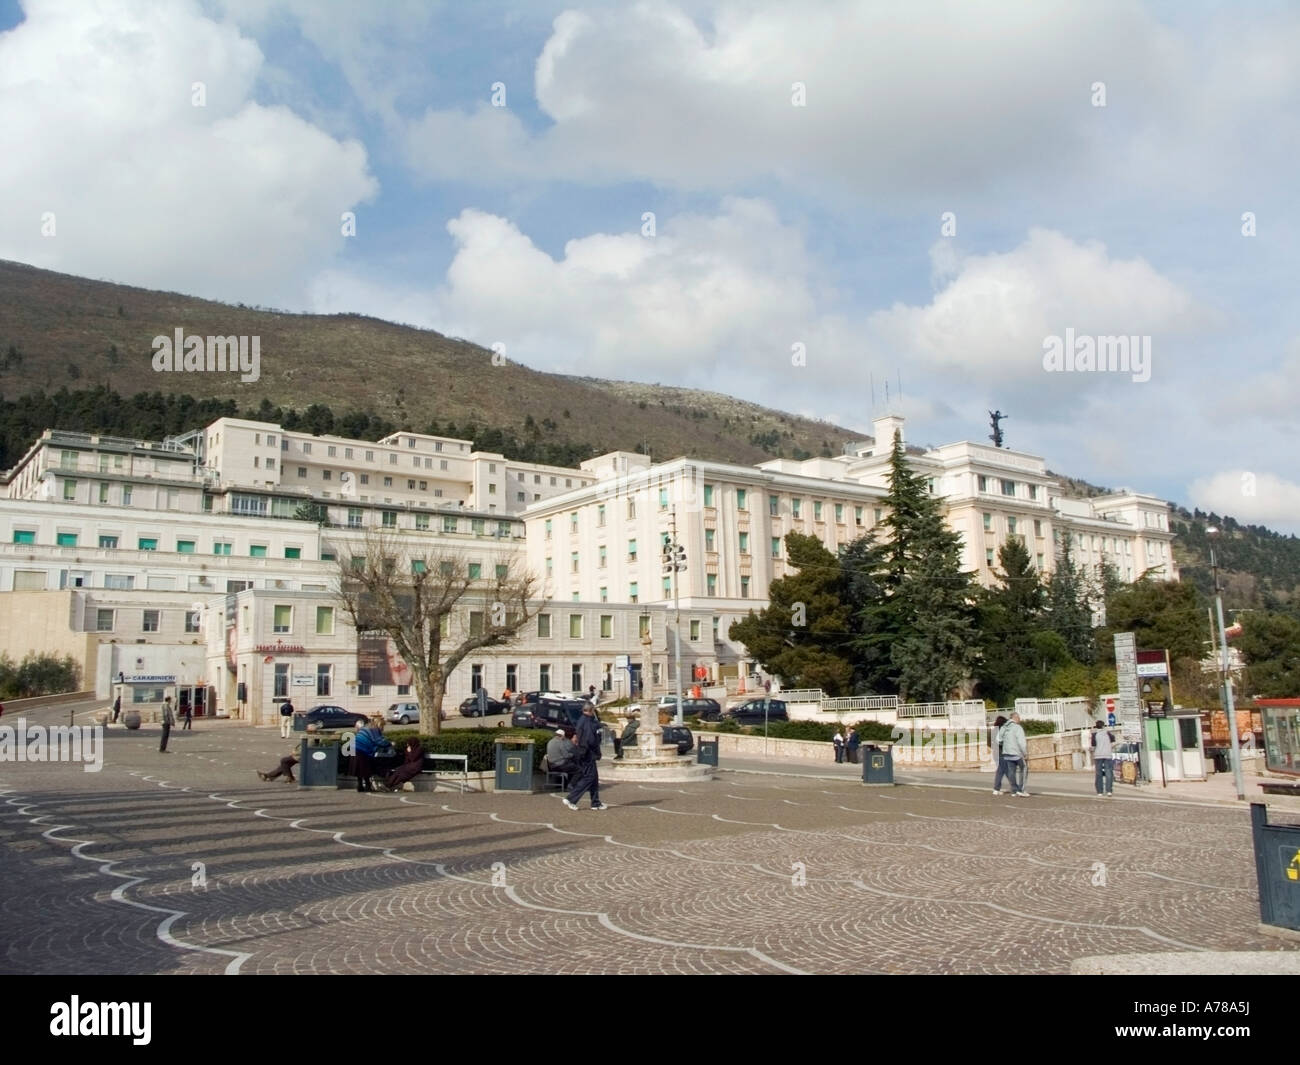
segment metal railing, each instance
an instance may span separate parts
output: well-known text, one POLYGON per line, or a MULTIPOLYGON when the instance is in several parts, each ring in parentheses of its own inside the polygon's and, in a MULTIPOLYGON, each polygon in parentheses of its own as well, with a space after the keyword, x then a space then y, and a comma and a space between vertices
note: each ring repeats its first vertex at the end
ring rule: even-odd
POLYGON ((899 705, 899 700, 897 696, 856 696, 826 699, 822 700, 821 709, 826 712, 895 710, 899 705))
POLYGON ((933 717, 963 716, 984 714, 984 703, 980 700, 961 700, 948 702, 903 704, 897 706, 897 714, 899 718, 933 717))

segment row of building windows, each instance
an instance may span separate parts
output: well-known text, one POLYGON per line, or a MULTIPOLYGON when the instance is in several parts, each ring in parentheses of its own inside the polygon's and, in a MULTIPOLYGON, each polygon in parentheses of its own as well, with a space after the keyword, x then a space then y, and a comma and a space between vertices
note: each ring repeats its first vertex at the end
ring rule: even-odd
MULTIPOLYGON (((983 494, 1000 494, 1006 497, 1019 497, 1019 487, 1021 483, 1010 479, 1001 479, 978 475, 978 491, 983 494)), ((1033 483, 1024 483, 1028 499, 1036 501, 1040 499, 1041 486, 1033 483)))
MULTIPOLYGON (((536 636, 541 639, 551 639, 555 632, 554 615, 548 612, 537 614, 536 623, 536 636)), ((569 613, 568 617, 568 636, 572 639, 583 639, 586 625, 586 615, 581 613, 569 613)), ((597 622, 599 638, 604 639, 613 639, 614 615, 600 614, 597 622)), ((638 621, 638 638, 653 637, 653 620, 651 615, 640 615, 638 621)), ((702 638, 702 619, 690 619, 688 623, 688 638, 696 642, 702 638)), ((721 618, 714 616, 711 620, 713 640, 719 639, 721 618)), ((471 612, 471 629, 473 624, 471 612)))
MULTIPOLYGON (((313 454, 313 445, 311 441, 300 441, 300 450, 303 455, 313 454)), ((425 456, 421 464, 421 456, 412 456, 413 466, 430 467, 431 459, 425 456)), ((337 445, 325 445, 327 458, 337 458, 339 449, 337 445)), ((375 451, 371 449, 363 449, 364 461, 368 463, 375 463, 375 451)), ((346 461, 354 459, 355 448, 344 446, 343 457, 346 461)), ((398 453, 387 452, 389 465, 398 464, 398 453)), ((444 448, 444 441, 434 441, 434 452, 442 452, 444 448)), ((286 437, 281 443, 281 449, 287 452, 290 448, 290 441, 286 437)), ((456 451, 464 452, 469 448, 465 443, 457 443, 456 451)), ((407 438, 407 448, 415 448, 417 441, 413 438, 407 438)), ((267 446, 274 446, 274 436, 267 433, 267 446)), ((260 434, 255 434, 255 444, 260 445, 260 434)), ((447 468, 447 460, 440 460, 443 468, 447 468)))
MULTIPOLYGON (((75 532, 56 532, 55 547, 79 547, 79 534, 75 532)), ((12 543, 30 545, 36 544, 37 530, 14 529, 12 543)), ((135 549, 141 551, 159 551, 160 537, 137 536, 135 549)), ((176 539, 174 549, 177 554, 196 554, 197 539, 176 539)), ((98 547, 102 549, 118 549, 121 545, 121 536, 102 534, 98 536, 98 547)), ((214 540, 211 554, 228 556, 232 554, 233 544, 229 541, 214 540)), ((250 544, 248 557, 268 557, 268 544, 250 544)), ((302 559, 302 548, 297 546, 283 548, 285 559, 302 559)))
MULTIPOLYGON (((1007 535, 1012 536, 1023 535, 1020 519, 1013 515, 1008 515, 1006 519, 1007 535)), ((994 531, 994 519, 992 514, 986 512, 982 514, 983 522, 983 531, 988 532, 994 531)), ((1044 536, 1042 519, 1033 519, 1033 533, 1036 539, 1044 536)))
MULTIPOLYGON (((791 517, 799 521, 804 517, 803 498, 789 499, 791 517)), ((846 524, 846 504, 834 502, 833 507, 835 523, 841 525, 846 524)), ((596 528, 604 528, 607 524, 607 504, 598 504, 596 508, 596 528)), ((812 515, 815 522, 825 521, 825 503, 816 499, 812 505, 812 515)), ((770 516, 781 516, 782 497, 773 495, 768 497, 770 516)), ((854 526, 865 528, 865 506, 853 505, 854 526)), ((747 489, 736 489, 737 509, 742 512, 747 511, 747 489)), ((669 491, 665 488, 659 490, 659 509, 664 512, 670 508, 669 491)), ((714 507, 714 485, 704 485, 704 507, 714 507)), ((629 497, 626 501, 626 512, 628 521, 636 518, 636 498, 629 497)), ((569 514, 570 534, 576 534, 579 530, 579 512, 575 511, 569 514)), ((544 524, 544 538, 548 540, 553 536, 553 519, 547 519, 544 524)), ((877 523, 882 519, 882 508, 874 508, 874 518, 877 523)))
MULTIPOLYGON (((428 482, 424 480, 407 479, 407 489, 411 491, 417 490, 417 483, 419 491, 428 491, 428 482)), ((324 482, 330 482, 334 480, 334 471, 323 468, 320 472, 320 479, 324 482)), ((300 479, 307 479, 309 475, 308 467, 298 466, 296 476, 300 479)), ((358 480, 361 485, 370 485, 370 476, 367 472, 358 475, 358 480)), ((394 487, 394 481, 393 476, 384 476, 382 480, 382 487, 394 487)), ((441 470, 448 470, 448 465, 446 460, 441 460, 441 470)), ((434 494, 439 497, 443 496, 442 489, 434 488, 434 494)), ((267 459, 267 468, 273 468, 273 460, 267 459)), ((343 471, 339 471, 339 479, 342 480, 343 471)))

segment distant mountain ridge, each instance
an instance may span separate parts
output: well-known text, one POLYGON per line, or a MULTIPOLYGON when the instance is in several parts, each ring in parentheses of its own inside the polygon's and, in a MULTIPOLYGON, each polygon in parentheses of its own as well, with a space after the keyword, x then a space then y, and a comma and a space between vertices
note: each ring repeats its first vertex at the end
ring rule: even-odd
POLYGON ((414 431, 431 422, 493 426, 521 433, 528 415, 544 430, 597 453, 616 449, 646 451, 660 460, 688 454, 751 465, 769 458, 835 453, 862 434, 714 393, 544 373, 507 360, 502 366, 484 346, 359 315, 308 315, 245 307, 55 273, 14 262, 0 261, 0 393, 11 399, 37 391, 104 385, 127 397, 142 392, 185 393, 200 399, 234 399, 241 410, 258 408, 263 403, 302 410, 314 403, 372 412, 414 431), (154 372, 152 338, 179 330, 188 335, 260 336, 260 378, 241 383, 239 374, 154 372))

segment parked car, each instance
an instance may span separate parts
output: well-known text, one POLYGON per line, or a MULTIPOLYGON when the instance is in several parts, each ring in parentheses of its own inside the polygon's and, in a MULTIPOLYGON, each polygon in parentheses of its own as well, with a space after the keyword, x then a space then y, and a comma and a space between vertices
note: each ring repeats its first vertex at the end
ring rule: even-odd
POLYGON ((562 728, 571 739, 576 729, 577 723, 587 703, 582 700, 541 699, 531 707, 532 719, 534 728, 553 730, 562 728))
POLYGON ((742 725, 762 724, 766 721, 788 721, 787 707, 785 701, 769 698, 754 698, 726 711, 726 718, 742 725))
POLYGON ((693 748, 694 744, 693 735, 690 729, 684 726, 671 725, 663 727, 662 739, 665 745, 676 744, 678 755, 687 755, 693 748))
MULTIPOLYGON (((476 696, 471 696, 463 701, 458 708, 462 716, 471 717, 480 716, 479 701, 476 696)), ((486 701, 487 715, 496 715, 508 713, 511 708, 509 703, 489 697, 486 701)))
POLYGON ((689 698, 683 700, 682 709, 683 717, 693 716, 705 721, 718 721, 722 719, 723 711, 718 701, 708 698, 689 698))
POLYGON ((511 727, 530 729, 534 727, 534 722, 532 710, 527 706, 519 706, 514 709, 511 718, 511 727))
POLYGON ((390 705, 385 714, 386 720, 392 723, 408 724, 413 722, 418 723, 420 719, 419 703, 415 702, 397 702, 390 705))
POLYGON ((349 729, 365 725, 368 719, 366 715, 356 713, 335 705, 319 705, 307 710, 304 716, 308 726, 315 725, 320 729, 349 729))

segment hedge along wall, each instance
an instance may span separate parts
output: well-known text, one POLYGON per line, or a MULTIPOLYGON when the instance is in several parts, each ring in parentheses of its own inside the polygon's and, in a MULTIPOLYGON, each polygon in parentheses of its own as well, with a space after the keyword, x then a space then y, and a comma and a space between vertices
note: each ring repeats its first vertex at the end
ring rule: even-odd
MULTIPOLYGON (((534 747, 533 768, 539 767, 548 742, 554 735, 552 730, 454 730, 431 736, 419 734, 421 745, 427 753, 468 754, 468 772, 491 772, 495 770, 495 739, 505 736, 532 740, 534 747)), ((416 729, 387 729, 384 735, 400 753, 409 738, 418 734, 416 729)))

